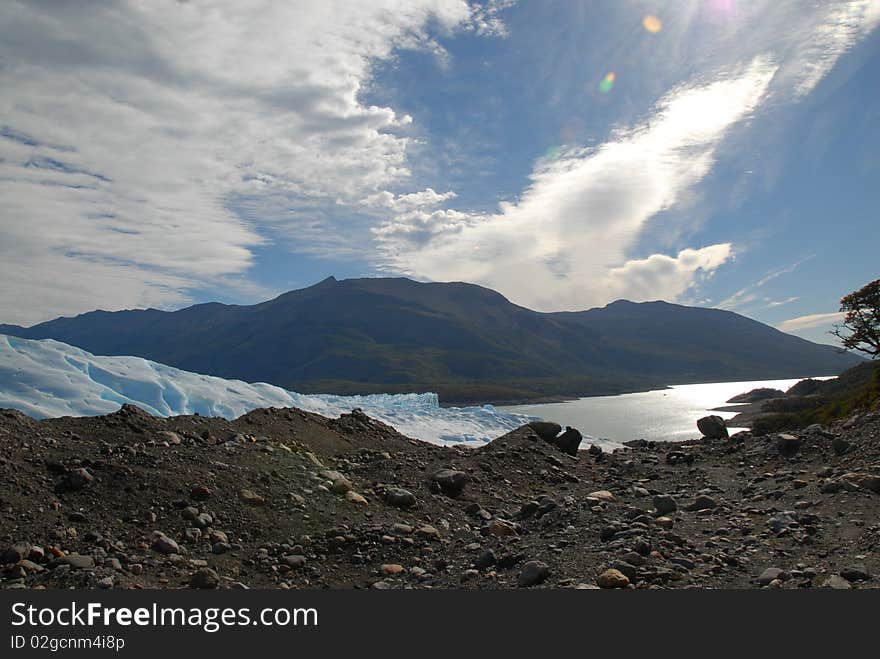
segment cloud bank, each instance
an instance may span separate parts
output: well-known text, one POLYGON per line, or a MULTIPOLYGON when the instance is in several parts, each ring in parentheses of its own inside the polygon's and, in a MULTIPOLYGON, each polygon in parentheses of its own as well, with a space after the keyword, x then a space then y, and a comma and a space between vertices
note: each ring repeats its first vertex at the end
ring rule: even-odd
POLYGON ((610 140, 595 149, 574 148, 562 153, 558 159, 541 161, 531 177, 530 184, 517 202, 502 204, 498 213, 485 216, 449 210, 413 211, 398 215, 374 231, 392 269, 433 279, 477 281, 501 291, 517 302, 541 310, 576 309, 622 297, 638 300, 678 297, 702 276, 708 276, 733 256, 732 244, 724 243, 684 249, 674 255, 652 254, 642 258, 629 257, 647 223, 657 214, 687 200, 687 192, 710 171, 716 150, 729 129, 756 109, 778 67, 770 60, 758 57, 747 66, 709 84, 678 87, 660 100, 644 124, 617 131, 610 140))
POLYGON ((842 320, 845 315, 845 312, 834 312, 832 313, 812 314, 789 319, 782 322, 777 325, 777 329, 786 332, 794 333, 808 329, 822 327, 829 327, 833 324, 842 320))
MULTIPOLYGON (((880 0, 842 0, 811 5, 795 0, 714 1, 688 0, 663 8, 663 27, 646 66, 675 82, 648 100, 641 117, 615 129, 595 148, 569 143, 555 157, 537 160, 521 193, 489 211, 460 205, 460 191, 413 177, 413 151, 431 159, 431 138, 414 117, 391 106, 366 103, 377 63, 393 63, 403 50, 426 51, 442 67, 454 72, 454 54, 446 49, 456 35, 498 40, 510 32, 501 17, 514 1, 408 0, 261 2, 140 2, 38 3, 10 1, 0 4, 0 187, 4 208, 0 218, 0 322, 30 323, 95 308, 166 307, 186 303, 194 292, 234 290, 260 297, 262 288, 252 275, 259 253, 271 249, 359 260, 375 270, 438 280, 468 280, 497 288, 513 300, 540 309, 579 309, 617 299, 682 299, 737 255, 735 227, 699 241, 683 226, 669 226, 670 246, 646 245, 646 236, 671 219, 666 211, 689 209, 736 127, 748 123, 769 103, 797 103, 816 88, 838 60, 880 23, 880 0)), ((633 28, 640 31, 644 5, 634 0, 608 5, 631 15, 633 28)))
MULTIPOLYGON (((392 59, 400 49, 423 49, 442 59, 446 54, 438 39, 460 30, 491 36, 503 32, 498 3, 472 8, 465 0, 376 0, 354 3, 341 0, 302 0, 295 2, 125 2, 55 3, 5 2, 0 5, 0 163, 0 192, 5 204, 0 220, 0 276, 4 283, 0 307, 1 321, 26 323, 96 307, 171 306, 187 299, 189 290, 231 281, 254 265, 254 249, 267 243, 277 226, 295 237, 301 225, 306 238, 331 230, 304 209, 352 204, 407 179, 408 116, 360 101, 375 62, 392 59)), ((391 201, 396 209, 412 202, 405 196, 391 201)))

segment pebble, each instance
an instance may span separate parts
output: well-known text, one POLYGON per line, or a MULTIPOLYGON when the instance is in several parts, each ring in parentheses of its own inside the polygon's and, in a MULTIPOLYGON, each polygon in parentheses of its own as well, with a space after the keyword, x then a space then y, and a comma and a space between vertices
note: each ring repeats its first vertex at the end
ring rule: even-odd
POLYGON ((385 500, 389 505, 400 508, 408 508, 416 505, 416 496, 411 492, 402 488, 393 487, 386 490, 385 496, 385 500))
POLYGON ((766 586, 776 579, 783 580, 785 572, 782 569, 774 567, 770 567, 765 569, 757 579, 758 584, 762 586, 766 586))
POLYGON ((500 519, 496 519, 491 521, 484 527, 482 531, 484 535, 490 535, 498 537, 509 537, 518 536, 519 532, 514 524, 508 521, 500 519))
POLYGON ((605 589, 622 588, 626 588, 630 583, 629 578, 617 569, 612 568, 604 571, 598 576, 597 581, 598 586, 605 589))
POLYGON ((349 501, 358 504, 366 505, 368 503, 366 499, 361 495, 353 490, 348 490, 345 494, 345 498, 349 501))
POLYGON ((849 582, 862 581, 870 580, 870 575, 864 565, 851 565, 840 571, 840 575, 849 582))
POLYGON ((32 548, 29 542, 17 542, 6 549, 0 557, 0 563, 5 564, 17 563, 23 559, 28 557, 32 548))
POLYGON ((713 509, 717 507, 717 503, 713 497, 706 495, 699 495, 694 500, 686 509, 690 511, 697 511, 713 509))
POLYGON ((474 562, 474 567, 479 570, 483 570, 489 567, 494 566, 497 562, 497 556, 493 550, 487 550, 481 554, 474 562))
POLYGON ((249 489, 241 489, 239 493, 239 497, 245 504, 255 506, 261 506, 265 504, 265 499, 264 497, 249 489))
POLYGON ((425 525, 417 529, 415 533, 419 537, 423 539, 435 540, 440 538, 440 534, 438 530, 434 527, 429 525, 425 525))
POLYGON ((213 589, 218 587, 220 583, 220 579, 218 573, 211 568, 203 567, 193 573, 190 579, 190 587, 197 589, 213 589))
POLYGON ((831 575, 825 579, 822 585, 826 588, 837 589, 851 589, 852 587, 849 581, 840 576, 835 574, 836 575, 831 575))
POLYGON ((179 545, 173 540, 161 532, 156 532, 154 535, 154 539, 151 547, 156 551, 163 554, 179 554, 180 550, 179 545))
POLYGON ((70 553, 62 559, 62 562, 74 569, 91 569, 95 567, 95 561, 93 557, 89 555, 82 555, 78 553, 70 553))
POLYGON ((203 501, 213 496, 213 491, 208 487, 204 485, 197 485, 191 490, 190 494, 190 498, 196 501, 203 501))
POLYGON ((653 499, 653 504, 659 516, 667 515, 676 511, 677 509, 677 504, 674 498, 668 495, 656 495, 653 499))
POLYGON ((470 480, 469 476, 465 472, 449 469, 443 469, 434 473, 431 478, 444 494, 451 497, 456 497, 460 495, 470 480))
POLYGON ((539 584, 546 580, 550 575, 550 570, 548 564, 538 561, 530 561, 525 563, 518 577, 517 583, 519 587, 528 587, 539 584))
POLYGON ((67 489, 75 491, 80 490, 91 484, 94 480, 93 476, 86 468, 78 468, 70 471, 66 476, 65 481, 65 485, 67 489))

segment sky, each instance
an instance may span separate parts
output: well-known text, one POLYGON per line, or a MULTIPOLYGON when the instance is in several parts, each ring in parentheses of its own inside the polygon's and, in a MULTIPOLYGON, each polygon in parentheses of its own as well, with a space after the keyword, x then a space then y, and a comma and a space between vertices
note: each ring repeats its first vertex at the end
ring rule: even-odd
POLYGON ((175 308, 198 302, 252 303, 335 276, 406 276, 425 281, 469 281, 496 289, 517 304, 544 311, 588 309, 619 299, 654 300, 726 308, 812 340, 829 342, 842 296, 878 277, 880 229, 875 203, 880 160, 880 0, 572 0, 467 2, 463 0, 316 0, 243 2, 149 0, 57 2, 5 0, 0 12, 0 322, 26 325, 96 309, 175 308))

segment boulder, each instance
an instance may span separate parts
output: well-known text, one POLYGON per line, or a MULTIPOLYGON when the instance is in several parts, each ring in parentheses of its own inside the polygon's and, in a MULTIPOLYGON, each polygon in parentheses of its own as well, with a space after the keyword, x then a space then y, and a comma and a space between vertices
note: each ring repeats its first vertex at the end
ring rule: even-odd
POLYGON ((527 424, 540 438, 546 441, 551 441, 559 435, 562 430, 562 428, 560 424, 554 422, 540 421, 534 421, 527 424))
POLYGON ((550 442, 563 452, 573 456, 577 456, 579 447, 583 439, 582 434, 576 429, 567 426, 566 429, 561 435, 550 440, 550 442))
POLYGON ((434 473, 431 477, 431 481, 446 495, 454 498, 460 495, 470 480, 469 476, 465 472, 449 469, 443 469, 434 473))
POLYGON ((724 420, 721 416, 714 415, 703 417, 697 421, 697 427, 704 437, 708 439, 721 439, 728 438, 729 434, 724 420))

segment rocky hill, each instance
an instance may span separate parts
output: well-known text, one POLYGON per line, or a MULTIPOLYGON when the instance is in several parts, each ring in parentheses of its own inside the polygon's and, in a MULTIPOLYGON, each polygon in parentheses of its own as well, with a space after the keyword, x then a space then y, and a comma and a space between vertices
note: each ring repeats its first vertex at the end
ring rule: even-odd
POLYGON ((0 580, 2 588, 597 588, 876 588, 880 581, 880 413, 864 414, 829 427, 813 427, 790 435, 736 435, 730 438, 669 444, 640 441, 611 454, 593 450, 570 455, 548 441, 557 430, 545 424, 522 427, 477 449, 435 446, 412 440, 357 411, 332 420, 292 408, 257 410, 235 420, 194 416, 157 418, 128 405, 108 416, 35 420, 12 410, 0 411, 0 580))

